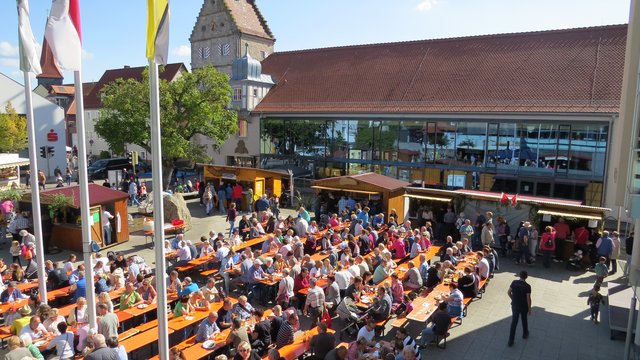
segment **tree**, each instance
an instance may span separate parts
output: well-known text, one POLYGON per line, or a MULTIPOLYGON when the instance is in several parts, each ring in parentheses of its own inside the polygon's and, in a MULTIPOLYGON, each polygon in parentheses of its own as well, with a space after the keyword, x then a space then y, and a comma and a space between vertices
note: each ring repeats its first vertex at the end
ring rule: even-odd
MULTIPOLYGON (((228 108, 232 92, 227 75, 220 73, 211 66, 196 69, 191 73, 185 73, 173 82, 160 81, 160 113, 163 175, 163 188, 167 188, 176 163, 182 159, 204 162, 210 161, 206 146, 197 142, 194 136, 199 135, 212 139, 212 149, 217 149, 226 141, 230 134, 237 133, 237 112, 228 108)), ((115 153, 124 153, 126 144, 137 144, 151 154, 151 146, 148 71, 145 70, 142 82, 135 79, 119 80, 105 86, 102 98, 103 106, 100 117, 95 124, 96 133, 104 139, 115 153)))
POLYGON ((15 152, 25 149, 27 146, 27 137, 26 120, 25 116, 19 115, 9 101, 7 103, 4 114, 0 114, 0 134, 2 134, 3 139, 0 143, 0 153, 15 152))
POLYGON ((268 119, 263 122, 263 128, 261 132, 263 140, 271 141, 275 148, 275 155, 295 155, 305 150, 310 151, 316 146, 323 144, 323 140, 326 135, 328 127, 327 123, 323 121, 297 120, 268 119))

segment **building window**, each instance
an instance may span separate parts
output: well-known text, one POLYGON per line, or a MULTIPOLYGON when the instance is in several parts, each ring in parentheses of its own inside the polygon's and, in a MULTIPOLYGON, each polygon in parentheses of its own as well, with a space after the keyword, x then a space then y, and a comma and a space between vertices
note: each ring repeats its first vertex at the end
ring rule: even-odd
POLYGON ((267 53, 264 51, 260 51, 260 54, 263 61, 267 56, 267 53))
POLYGON ((201 59, 205 59, 209 58, 211 52, 209 47, 208 46, 206 47, 201 47, 199 50, 199 54, 201 59))
POLYGON ((248 136, 248 124, 247 120, 243 119, 239 119, 238 122, 238 136, 243 138, 248 136))
POLYGON ((229 43, 225 43, 223 44, 219 44, 218 47, 218 52, 219 56, 228 56, 230 53, 230 45, 229 43))
POLYGON ((257 89, 253 89, 253 97, 258 97, 258 91, 257 89))
POLYGON ((201 27, 201 31, 204 32, 206 31, 206 26, 204 25, 202 26, 201 27))
POLYGON ((233 101, 241 101, 242 99, 242 89, 240 88, 234 88, 233 99, 233 101))

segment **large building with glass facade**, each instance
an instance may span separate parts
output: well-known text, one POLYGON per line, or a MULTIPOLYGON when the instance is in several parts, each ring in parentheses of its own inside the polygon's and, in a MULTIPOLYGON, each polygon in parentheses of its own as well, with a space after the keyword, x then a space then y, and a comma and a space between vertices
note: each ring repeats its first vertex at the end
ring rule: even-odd
POLYGON ((582 200, 586 205, 601 206, 606 204, 606 173, 610 158, 611 133, 618 120, 627 28, 625 24, 599 27, 354 46, 274 53, 262 62, 262 72, 272 76, 276 84, 253 112, 260 122, 260 166, 277 167, 289 164, 310 169, 317 178, 372 171, 407 181, 438 187, 473 189, 582 200))

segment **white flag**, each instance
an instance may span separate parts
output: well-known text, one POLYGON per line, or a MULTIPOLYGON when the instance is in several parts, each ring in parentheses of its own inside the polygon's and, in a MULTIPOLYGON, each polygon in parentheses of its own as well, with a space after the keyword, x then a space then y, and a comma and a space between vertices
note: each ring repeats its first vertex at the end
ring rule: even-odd
POLYGON ((57 67, 62 70, 68 70, 79 71, 81 67, 81 47, 80 22, 78 0, 53 0, 48 20, 45 31, 45 37, 52 51, 57 67))
POLYGON ((28 0, 17 0, 17 6, 19 26, 18 32, 19 34, 20 70, 37 74, 43 73, 40 66, 38 53, 36 47, 36 41, 32 32, 29 15, 29 7, 28 0))

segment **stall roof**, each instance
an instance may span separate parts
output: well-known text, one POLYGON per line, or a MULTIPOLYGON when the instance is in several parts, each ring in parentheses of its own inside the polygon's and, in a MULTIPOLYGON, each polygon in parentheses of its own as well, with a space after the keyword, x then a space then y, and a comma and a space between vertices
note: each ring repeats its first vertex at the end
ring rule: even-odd
POLYGON ((17 154, 0 154, 0 169, 9 168, 19 166, 29 165, 29 159, 27 158, 22 158, 17 154))
POLYGON ((231 173, 237 171, 245 170, 252 171, 258 171, 262 172, 269 173, 276 176, 289 176, 288 172, 284 170, 272 169, 267 169, 247 167, 232 166, 220 165, 197 163, 197 166, 209 167, 219 171, 225 171, 231 173))
POLYGON ((410 183, 400 180, 375 173, 370 172, 368 173, 327 178, 314 181, 314 186, 321 187, 352 189, 358 190, 358 186, 360 183, 364 183, 378 189, 381 191, 393 191, 407 187, 410 183))
MULTIPOLYGON (((121 191, 115 190, 97 184, 89 184, 89 198, 90 206, 107 203, 117 200, 128 198, 128 194, 121 191)), ((62 194, 73 199, 72 207, 76 208, 80 208, 80 189, 78 185, 73 186, 57 188, 41 192, 42 203, 46 205, 46 197, 57 194, 62 194)))

